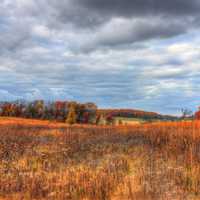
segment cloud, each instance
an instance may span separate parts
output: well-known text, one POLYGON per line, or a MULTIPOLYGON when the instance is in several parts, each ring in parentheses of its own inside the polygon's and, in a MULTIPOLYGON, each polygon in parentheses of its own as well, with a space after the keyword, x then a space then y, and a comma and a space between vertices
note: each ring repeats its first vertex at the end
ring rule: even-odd
POLYGON ((113 47, 121 45, 129 45, 133 43, 137 43, 151 39, 155 39, 168 38, 182 34, 186 32, 186 30, 183 24, 184 23, 180 24, 176 22, 172 23, 168 22, 164 23, 161 19, 154 19, 150 22, 145 19, 133 19, 115 18, 110 21, 99 29, 97 33, 93 34, 88 41, 86 40, 85 44, 82 45, 82 49, 90 51, 99 47, 113 47))
POLYGON ((52 16, 60 23, 66 24, 70 22, 80 27, 95 27, 107 22, 114 18, 122 17, 123 18, 141 18, 145 17, 147 19, 150 17, 153 21, 153 17, 159 17, 163 18, 163 22, 168 20, 172 20, 178 18, 190 18, 190 20, 195 20, 199 13, 200 4, 198 0, 193 0, 189 1, 185 0, 171 0, 163 2, 158 0, 139 0, 123 0, 125 1, 117 0, 65 0, 59 1, 53 0, 49 0, 47 6, 48 4, 48 16, 52 16))
MULTIPOLYGON (((196 0, 192 0, 189 2, 185 0, 179 1, 181 0, 163 2, 156 0, 141 1, 135 0, 124 0, 126 1, 114 0, 101 1, 97 0, 64 0, 60 1, 52 0, 47 1, 47 0, 36 1, 30 0, 26 1, 20 0, 15 0, 15 6, 11 6, 11 2, 7 0, 2 5, 2 11, 9 8, 10 12, 6 16, 9 18, 15 19, 14 22, 18 24, 17 21, 22 21, 22 26, 25 26, 27 30, 39 37, 54 37, 61 41, 66 40, 65 45, 72 46, 71 49, 84 50, 89 51, 104 46, 112 46, 124 45, 141 42, 151 39, 157 39, 168 38, 183 34, 192 29, 196 29, 199 16, 200 3, 196 0)), ((22 29, 19 30, 10 30, 7 33, 16 31, 16 37, 22 36, 13 40, 13 45, 18 46, 21 40, 25 37, 22 29)), ((32 37, 30 33, 28 37, 32 37)))
POLYGON ((40 25, 35 25, 37 26, 34 26, 32 31, 34 35, 40 37, 45 38, 49 38, 51 35, 51 33, 49 29, 48 28, 48 27, 40 25))
POLYGON ((131 107, 155 111, 175 113, 179 107, 194 107, 199 103, 194 99, 198 99, 200 69, 199 60, 200 56, 199 49, 200 40, 199 35, 199 15, 200 4, 198 0, 171 0, 167 1, 153 0, 65 0, 3 0, 0 5, 0 100, 24 98, 29 99, 43 98, 47 100, 66 99, 97 102, 100 107, 131 107))
POLYGON ((100 13, 111 15, 118 15, 127 16, 146 15, 155 13, 156 14, 163 14, 161 15, 167 14, 182 15, 198 13, 198 9, 200 5, 199 1, 197 0, 192 0, 189 2, 185 0, 169 0, 164 2, 157 0, 139 0, 141 1, 135 0, 123 0, 125 1, 117 0, 74 0, 75 4, 80 5, 85 8, 92 9, 90 10, 95 10, 100 13))

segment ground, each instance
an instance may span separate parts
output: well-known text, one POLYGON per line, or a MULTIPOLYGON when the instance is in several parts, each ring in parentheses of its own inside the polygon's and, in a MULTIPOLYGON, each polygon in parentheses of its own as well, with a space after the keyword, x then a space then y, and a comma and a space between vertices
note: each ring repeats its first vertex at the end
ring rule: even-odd
POLYGON ((152 123, 133 126, 81 126, 79 125, 69 126, 63 123, 33 120, 10 118, 0 118, 0 199, 5 200, 19 200, 23 199, 28 200, 34 199, 43 200, 124 200, 195 200, 200 199, 200 122, 178 122, 152 123))
POLYGON ((114 118, 115 124, 120 124, 121 123, 123 125, 136 125, 146 122, 146 121, 140 118, 130 118, 120 117, 116 117, 114 118))

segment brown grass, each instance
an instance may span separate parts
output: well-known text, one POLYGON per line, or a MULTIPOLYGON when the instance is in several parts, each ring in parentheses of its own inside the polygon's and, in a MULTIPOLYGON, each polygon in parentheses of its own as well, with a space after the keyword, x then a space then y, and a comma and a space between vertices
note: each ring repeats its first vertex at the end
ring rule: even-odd
POLYGON ((93 126, 84 126, 76 125, 71 127, 61 123, 56 123, 45 121, 18 119, 1 118, 0 123, 0 199, 5 200, 28 200, 35 199, 42 200, 46 199, 51 200, 138 200, 166 199, 167 200, 200 199, 200 122, 182 122, 156 123, 134 126, 120 126, 116 127, 104 126, 99 127, 93 126))

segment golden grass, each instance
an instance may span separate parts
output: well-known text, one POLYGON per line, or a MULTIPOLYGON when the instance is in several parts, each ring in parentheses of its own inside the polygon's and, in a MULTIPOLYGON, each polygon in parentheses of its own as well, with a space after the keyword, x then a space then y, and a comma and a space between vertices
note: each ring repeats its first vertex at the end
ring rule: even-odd
POLYGON ((16 125, 14 126, 19 125, 34 126, 38 126, 54 128, 65 127, 68 125, 64 123, 62 123, 51 121, 45 120, 29 119, 22 118, 8 117, 0 117, 0 126, 5 125, 9 126, 16 125))
POLYGON ((167 122, 155 123, 133 126, 68 126, 65 124, 45 121, 10 118, 0 118, 0 199, 5 200, 30 200, 34 199, 43 200, 127 200, 154 200, 164 199, 168 200, 189 199, 200 199, 200 122, 196 121, 186 122, 167 122))

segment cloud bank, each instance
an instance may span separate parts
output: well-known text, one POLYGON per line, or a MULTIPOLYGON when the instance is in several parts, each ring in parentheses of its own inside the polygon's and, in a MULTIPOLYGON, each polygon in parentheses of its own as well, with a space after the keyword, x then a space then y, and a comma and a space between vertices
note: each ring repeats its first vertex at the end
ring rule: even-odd
POLYGON ((47 100, 64 99, 69 99, 83 101, 93 101, 103 107, 130 107, 175 114, 183 107, 194 108, 198 105, 199 92, 200 54, 199 48, 200 40, 199 34, 200 2, 196 0, 171 0, 165 1, 153 0, 61 0, 2 0, 0 4, 0 100, 31 99, 43 98, 47 100))

